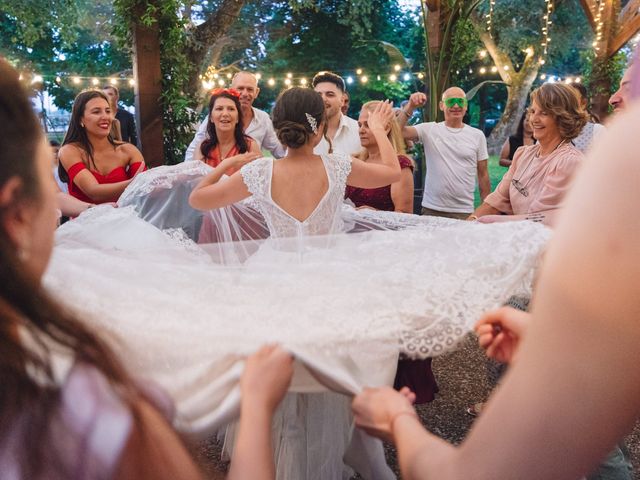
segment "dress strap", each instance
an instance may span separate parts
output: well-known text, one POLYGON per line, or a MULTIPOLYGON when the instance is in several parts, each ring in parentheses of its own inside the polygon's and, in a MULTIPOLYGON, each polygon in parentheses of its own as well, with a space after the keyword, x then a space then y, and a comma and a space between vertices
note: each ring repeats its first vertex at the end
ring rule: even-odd
POLYGON ((146 165, 145 167, 144 162, 136 162, 129 165, 127 176, 128 178, 132 178, 141 168, 142 166, 142 171, 146 170, 146 165))
POLYGON ((69 184, 72 184, 74 180, 75 176, 76 176, 83 170, 88 170, 86 166, 83 162, 82 163, 81 161, 74 164, 67 170, 67 174, 69 179, 69 184))
POLYGON ((273 163, 273 160, 269 158, 262 158, 244 165, 240 170, 242 178, 250 193, 255 196, 262 197, 267 196, 267 191, 269 187, 271 179, 271 171, 273 163))

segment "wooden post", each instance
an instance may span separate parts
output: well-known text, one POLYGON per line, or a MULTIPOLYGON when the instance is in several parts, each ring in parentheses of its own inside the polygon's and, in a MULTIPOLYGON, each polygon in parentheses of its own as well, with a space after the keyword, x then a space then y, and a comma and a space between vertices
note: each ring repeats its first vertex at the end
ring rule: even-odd
POLYGON ((140 130, 140 140, 143 156, 148 167, 164 165, 163 131, 162 110, 160 99, 162 78, 160 64, 159 27, 156 21, 149 27, 136 22, 133 29, 134 49, 133 68, 135 83, 135 94, 136 120, 140 130))
MULTIPOLYGON (((640 30, 640 0, 629 0, 621 10, 621 0, 605 0, 603 10, 600 18, 603 23, 601 41, 596 44, 596 58, 594 59, 592 88, 594 92, 592 99, 592 111, 598 115, 602 121, 608 114, 608 101, 610 93, 616 86, 611 86, 611 81, 606 71, 609 60, 640 30)), ((581 0, 581 4, 593 29, 597 31, 598 27, 596 20, 597 15, 596 4, 590 0, 581 0)))

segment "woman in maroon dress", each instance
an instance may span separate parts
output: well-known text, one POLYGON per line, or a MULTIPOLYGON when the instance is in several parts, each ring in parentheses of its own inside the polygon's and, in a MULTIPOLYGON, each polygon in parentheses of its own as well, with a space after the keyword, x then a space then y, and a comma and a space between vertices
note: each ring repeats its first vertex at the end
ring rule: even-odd
MULTIPOLYGON (((413 213, 413 197, 414 193, 413 170, 413 162, 406 154, 406 147, 399 128, 395 120, 392 120, 388 136, 398 155, 398 160, 402 169, 400 180, 390 185, 374 189, 366 189, 347 186, 345 196, 353 202, 357 208, 369 208, 379 210, 413 213)), ((370 114, 380 102, 373 101, 364 104, 358 122, 360 127, 359 132, 361 144, 364 148, 356 157, 369 163, 381 163, 379 150, 376 140, 369 130, 367 121, 370 114)))
MULTIPOLYGON (((406 154, 406 147, 399 127, 394 118, 390 124, 388 136, 398 155, 398 160, 402 169, 400 180, 388 186, 372 189, 366 189, 347 186, 344 197, 351 200, 357 208, 369 208, 378 210, 413 213, 414 182, 413 177, 413 161, 406 154)), ((394 382, 394 388, 399 389, 406 386, 416 393, 416 403, 425 403, 433 400, 438 390, 437 384, 431 368, 431 359, 419 360, 401 359, 398 364, 398 368, 394 382)), ((369 115, 380 101, 374 101, 364 104, 358 122, 360 127, 359 132, 361 144, 364 148, 356 157, 367 162, 380 162, 380 155, 377 143, 373 135, 369 131, 367 121, 369 115)))

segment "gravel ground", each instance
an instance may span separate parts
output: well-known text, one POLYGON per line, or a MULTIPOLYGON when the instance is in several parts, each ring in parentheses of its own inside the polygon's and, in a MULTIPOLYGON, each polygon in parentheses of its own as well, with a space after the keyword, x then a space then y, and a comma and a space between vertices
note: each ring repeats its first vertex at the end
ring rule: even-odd
MULTIPOLYGON (((486 399, 491 389, 488 373, 493 371, 473 337, 469 337, 457 351, 434 360, 433 366, 440 390, 435 401, 416 408, 426 428, 443 438, 453 443, 458 443, 463 440, 474 419, 464 411, 470 404, 486 399)), ((212 440, 198 446, 196 453, 209 474, 215 476, 216 472, 226 471, 227 465, 220 461, 221 446, 219 442, 212 440)), ((640 421, 627 439, 627 445, 630 451, 635 470, 635 479, 640 480, 640 421)), ((400 478, 395 452, 391 445, 385 445, 388 463, 400 478)))

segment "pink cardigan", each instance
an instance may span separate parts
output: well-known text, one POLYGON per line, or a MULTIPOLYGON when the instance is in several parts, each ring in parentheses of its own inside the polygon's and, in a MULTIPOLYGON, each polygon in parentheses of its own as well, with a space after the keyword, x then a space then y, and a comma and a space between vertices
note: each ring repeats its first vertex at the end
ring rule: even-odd
POLYGON ((516 152, 510 167, 493 193, 485 197, 485 202, 505 214, 516 215, 542 212, 559 208, 568 189, 577 167, 584 158, 583 154, 570 143, 566 143, 545 157, 535 158, 540 148, 539 144, 520 147, 516 152), (513 178, 518 180, 520 184, 525 186, 529 196, 524 196, 512 183, 513 178))

